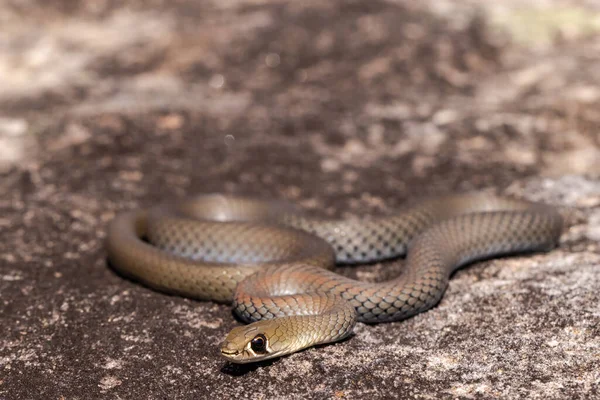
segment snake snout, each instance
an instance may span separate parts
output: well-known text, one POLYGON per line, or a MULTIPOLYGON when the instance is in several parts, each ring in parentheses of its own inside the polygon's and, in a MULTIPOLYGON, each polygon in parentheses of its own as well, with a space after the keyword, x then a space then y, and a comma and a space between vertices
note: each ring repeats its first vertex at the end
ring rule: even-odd
POLYGON ((229 341, 226 339, 221 345, 220 350, 221 356, 230 362, 239 363, 241 358, 243 357, 243 349, 240 349, 240 347, 234 343, 229 341))
POLYGON ((221 345, 221 346, 220 350, 222 354, 227 355, 233 355, 239 353, 239 349, 232 343, 225 340, 221 345))

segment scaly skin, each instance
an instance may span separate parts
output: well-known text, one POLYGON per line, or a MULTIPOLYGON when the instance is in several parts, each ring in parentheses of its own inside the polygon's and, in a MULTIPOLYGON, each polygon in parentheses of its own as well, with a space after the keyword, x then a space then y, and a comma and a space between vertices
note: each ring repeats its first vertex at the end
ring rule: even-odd
POLYGON ((498 255, 551 249, 557 244, 562 228, 562 217, 553 207, 481 194, 469 194, 445 197, 421 203, 417 206, 387 217, 347 220, 323 220, 307 218, 286 203, 270 202, 216 195, 198 197, 171 207, 162 207, 147 212, 127 213, 116 218, 110 225, 107 242, 109 258, 116 269, 157 289, 200 299, 232 301, 238 317, 251 324, 233 329, 222 344, 221 354, 234 363, 254 362, 284 355, 318 344, 336 341, 348 336, 356 322, 384 322, 401 320, 431 308, 441 299, 453 271, 466 263, 498 255), (336 261, 346 263, 374 261, 403 255, 410 245, 404 274, 391 281, 374 284, 352 280, 330 271, 336 261), (140 237, 147 237, 156 247, 142 241, 140 237), (283 227, 282 223, 305 231, 283 227), (245 222, 221 222, 239 219, 245 222), (204 220, 211 217, 219 222, 204 220))

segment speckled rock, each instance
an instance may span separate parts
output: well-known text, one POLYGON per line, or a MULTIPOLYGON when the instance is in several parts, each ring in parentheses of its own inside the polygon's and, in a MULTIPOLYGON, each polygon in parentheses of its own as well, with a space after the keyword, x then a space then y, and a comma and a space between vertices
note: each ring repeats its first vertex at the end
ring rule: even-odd
MULTIPOLYGON (((591 399, 600 396, 600 60, 599 34, 587 30, 584 36, 564 35, 540 49, 517 43, 488 23, 493 8, 477 11, 478 1, 445 2, 379 1, 292 2, 237 0, 219 1, 87 2, 29 0, 26 5, 13 1, 0 8, 0 304, 0 399, 317 398, 490 398, 591 399), (117 212, 195 193, 220 192, 287 198, 316 214, 344 216, 386 212, 418 197, 477 188, 552 203, 562 208, 570 221, 557 250, 547 253, 481 262, 457 272, 439 306, 401 323, 356 326, 355 335, 341 343, 314 348, 263 365, 231 366, 219 357, 218 344, 236 323, 228 306, 160 294, 121 277, 107 267, 103 242, 106 224, 117 212)), ((341 270, 342 274, 366 280, 382 280, 402 272, 402 260, 341 270)), ((572 6, 595 13, 592 2, 573 2, 572 6)))

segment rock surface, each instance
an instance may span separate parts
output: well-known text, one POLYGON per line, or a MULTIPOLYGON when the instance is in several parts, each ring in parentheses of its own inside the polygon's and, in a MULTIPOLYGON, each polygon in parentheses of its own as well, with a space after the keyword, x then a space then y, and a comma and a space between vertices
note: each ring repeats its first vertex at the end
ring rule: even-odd
MULTIPOLYGON (((600 395, 600 35, 591 29, 576 33, 560 18, 549 28, 555 40, 523 44, 510 38, 510 26, 537 15, 576 16, 580 28, 599 14, 595 2, 571 2, 559 10, 549 1, 512 20, 510 1, 502 14, 486 2, 336 1, 281 2, 276 0, 180 1, 75 2, 31 0, 25 3, 10 1, 0 9, 0 245, 0 399, 285 398, 594 398, 600 395), (240 367, 226 364, 218 355, 218 344, 236 323, 228 306, 164 295, 123 279, 107 267, 103 245, 106 224, 117 212, 199 192, 226 192, 292 199, 316 214, 341 216, 388 212, 417 197, 481 188, 562 206, 570 221, 559 248, 549 253, 484 261, 456 273, 439 307, 401 323, 357 326, 354 336, 342 343, 312 349, 262 365, 240 367), (503 24, 490 23, 505 15, 503 24)), ((402 261, 343 269, 341 273, 367 280, 383 280, 402 270, 402 261)))

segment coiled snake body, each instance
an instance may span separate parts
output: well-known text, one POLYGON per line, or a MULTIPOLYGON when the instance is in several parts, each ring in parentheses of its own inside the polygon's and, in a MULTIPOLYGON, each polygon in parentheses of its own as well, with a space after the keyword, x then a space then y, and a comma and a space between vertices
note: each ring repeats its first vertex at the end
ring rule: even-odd
POLYGON ((549 250, 557 244, 563 224, 560 214, 551 206, 481 194, 464 194, 425 201, 405 211, 388 216, 348 220, 326 220, 307 217, 288 203, 258 200, 224 195, 204 195, 167 206, 121 214, 110 223, 106 244, 109 260, 117 270, 153 288, 198 299, 231 302, 237 315, 250 325, 234 328, 221 345, 221 355, 234 363, 247 363, 285 355, 313 345, 337 341, 349 335, 356 322, 380 322, 400 320, 431 308, 441 299, 453 271, 466 263, 494 256, 520 252, 549 250), (350 263, 370 262, 400 256, 407 252, 405 272, 396 279, 381 283, 364 283, 331 272, 335 263, 350 263))

